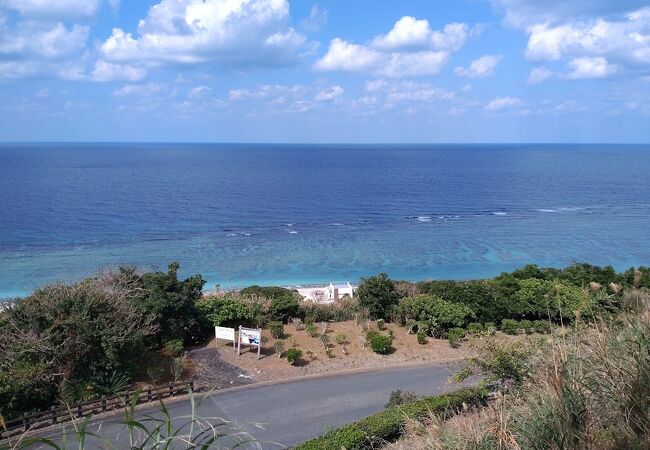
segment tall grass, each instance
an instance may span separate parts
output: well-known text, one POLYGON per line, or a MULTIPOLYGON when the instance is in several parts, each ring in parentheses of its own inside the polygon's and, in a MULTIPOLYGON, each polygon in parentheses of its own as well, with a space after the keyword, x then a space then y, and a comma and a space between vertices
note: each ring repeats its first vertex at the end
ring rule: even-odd
POLYGON ((202 449, 234 449, 238 448, 261 449, 262 445, 247 433, 240 430, 236 424, 217 417, 202 417, 197 414, 201 402, 194 394, 190 393, 191 414, 182 416, 173 416, 164 402, 160 401, 157 414, 138 414, 136 409, 138 396, 136 394, 125 407, 120 424, 122 428, 117 434, 102 434, 98 431, 91 431, 92 417, 87 417, 72 424, 72 429, 63 426, 58 430, 47 433, 57 437, 32 437, 27 433, 12 440, 0 442, 0 450, 20 450, 30 448, 50 448, 56 450, 84 450, 92 448, 99 448, 107 450, 115 450, 127 448, 133 450, 202 449), (128 448, 123 436, 125 435, 128 442, 128 448), (120 435, 120 442, 115 441, 120 435))
POLYGON ((622 449, 650 449, 650 316, 648 312, 650 293, 640 290, 631 292, 625 300, 628 312, 613 318, 593 317, 574 324, 573 329, 554 337, 539 351, 521 352, 520 348, 506 349, 503 344, 488 346, 490 355, 481 359, 480 367, 491 372, 492 378, 512 379, 512 373, 499 373, 505 360, 512 367, 523 366, 527 368, 520 388, 504 391, 486 408, 468 413, 443 422, 433 417, 425 424, 410 423, 408 436, 388 448, 401 450, 412 449, 504 449, 508 450, 531 449, 607 450, 622 449), (519 363, 518 358, 527 358, 519 363))

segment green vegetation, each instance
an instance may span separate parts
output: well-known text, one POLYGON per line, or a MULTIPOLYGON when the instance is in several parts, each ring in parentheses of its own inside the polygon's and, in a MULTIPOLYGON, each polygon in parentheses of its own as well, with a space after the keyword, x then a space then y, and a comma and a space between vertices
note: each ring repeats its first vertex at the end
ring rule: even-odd
POLYGON ((275 322, 270 322, 269 327, 272 336, 276 339, 282 339, 285 337, 284 332, 284 327, 282 322, 273 321, 275 322))
POLYGON ((426 333, 423 331, 418 331, 416 335, 417 338, 417 342, 422 345, 426 344, 427 342, 426 333))
POLYGON ((367 339, 370 346, 373 352, 380 354, 386 354, 390 352, 392 348, 392 337, 388 335, 384 335, 375 330, 371 330, 367 332, 367 339))
POLYGON ((290 364, 295 365, 300 359, 302 355, 302 351, 296 348, 291 348, 286 351, 286 355, 287 359, 290 364))
POLYGON ((369 317, 373 320, 381 319, 385 319, 393 306, 396 305, 399 299, 399 295, 395 288, 395 284, 384 272, 378 275, 362 279, 357 291, 357 295, 361 306, 367 308, 369 317))
POLYGON ((462 328, 451 328, 448 332, 448 338, 450 346, 454 348, 458 348, 460 346, 463 339, 466 335, 466 330, 462 328))
POLYGON ((454 392, 433 397, 426 398, 412 402, 389 407, 384 411, 370 416, 359 421, 331 431, 321 437, 307 441, 295 447, 296 450, 339 450, 343 448, 347 450, 361 450, 379 448, 386 442, 390 442, 397 439, 404 433, 406 424, 411 420, 424 420, 431 412, 443 418, 450 417, 462 409, 464 405, 479 405, 485 403, 487 392, 483 389, 464 389, 454 392))
POLYGON ((396 316, 403 326, 410 320, 415 320, 418 325, 418 331, 423 331, 431 336, 438 337, 444 336, 449 329, 455 327, 462 327, 471 319, 475 317, 474 313, 467 305, 447 301, 435 295, 428 295, 423 294, 413 297, 409 297, 402 299, 396 309, 396 316))

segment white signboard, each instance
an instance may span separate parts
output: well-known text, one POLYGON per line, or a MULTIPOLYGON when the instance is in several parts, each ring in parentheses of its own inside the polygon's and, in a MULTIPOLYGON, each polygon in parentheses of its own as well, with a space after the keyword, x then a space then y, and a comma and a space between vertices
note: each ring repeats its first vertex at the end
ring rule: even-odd
POLYGON ((258 359, 260 359, 261 351, 261 329, 256 329, 244 328, 240 326, 239 328, 238 351, 238 355, 242 354, 241 353, 241 345, 257 346, 258 350, 258 359))
POLYGON ((215 338, 216 336, 215 344, 217 348, 219 345, 218 340, 220 339, 234 342, 233 343, 233 351, 237 350, 236 349, 235 344, 235 329, 231 328, 215 326, 215 338))
POLYGON ((222 327, 216 326, 215 329, 215 335, 217 339, 229 340, 230 341, 235 341, 235 329, 233 328, 222 327))

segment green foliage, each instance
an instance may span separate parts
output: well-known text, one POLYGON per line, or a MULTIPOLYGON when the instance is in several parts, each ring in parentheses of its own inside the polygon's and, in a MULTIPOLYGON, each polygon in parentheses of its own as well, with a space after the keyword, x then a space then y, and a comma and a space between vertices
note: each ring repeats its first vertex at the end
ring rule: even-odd
POLYGON ((138 278, 133 268, 120 268, 120 272, 125 282, 133 282, 139 289, 134 291, 136 304, 147 314, 153 315, 154 321, 158 327, 158 332, 154 335, 155 343, 159 345, 174 339, 180 339, 189 344, 201 343, 205 336, 205 329, 202 328, 195 302, 202 298, 202 290, 205 282, 199 274, 180 281, 177 275, 179 264, 175 261, 168 266, 168 272, 158 272, 144 273, 138 278))
POLYGON ((416 401, 418 397, 415 393, 408 391, 395 390, 391 392, 388 403, 385 406, 385 408, 388 408, 416 401))
POLYGON ((510 319, 503 319, 501 323, 501 331, 507 334, 513 335, 517 334, 520 329, 520 326, 518 321, 510 319))
POLYGON ((272 299, 269 311, 270 320, 279 321, 287 324, 291 318, 297 318, 302 317, 302 313, 300 305, 294 294, 290 293, 272 299))
POLYGON ((533 321, 533 328, 535 332, 543 334, 547 334, 551 332, 552 327, 551 323, 547 320, 537 320, 533 321))
POLYGON ((285 337, 284 332, 284 328, 283 323, 278 321, 273 321, 275 322, 271 322, 269 326, 272 337, 276 339, 282 339, 285 337))
POLYGON ((308 323, 305 329, 308 334, 312 337, 314 338, 318 336, 318 331, 316 326, 312 323, 308 323))
POLYGON ((385 354, 389 353, 392 348, 392 337, 384 335, 376 331, 372 330, 367 333, 367 339, 370 345, 370 348, 376 353, 381 354, 385 354))
POLYGON ((533 322, 529 320, 521 320, 519 323, 519 327, 527 334, 531 334, 535 331, 534 330, 533 322))
POLYGON ((376 323, 377 325, 377 329, 381 331, 382 330, 383 330, 385 326, 385 322, 384 319, 377 319, 376 323))
POLYGON ((294 450, 340 450, 344 448, 348 450, 368 450, 382 447, 387 442, 395 441, 404 433, 406 424, 410 420, 423 421, 432 413, 443 419, 452 416, 462 409, 464 405, 482 405, 486 402, 487 392, 482 388, 469 388, 442 395, 426 398, 412 402, 394 406, 359 421, 328 432, 322 436, 305 442, 295 447, 294 450))
POLYGON ((337 334, 335 338, 336 342, 340 345, 345 345, 347 342, 347 336, 344 334, 340 333, 338 334, 337 334))
POLYGON ((452 348, 458 348, 466 334, 466 330, 462 328, 451 328, 448 332, 448 336, 449 343, 452 348))
POLYGON ((212 326, 219 326, 236 327, 240 325, 245 326, 254 326, 253 320, 254 316, 249 306, 234 297, 216 297, 206 297, 197 302, 197 308, 204 319, 212 326))
POLYGON ((580 288, 558 281, 549 281, 534 279, 525 279, 520 282, 520 287, 514 296, 515 304, 515 310, 511 313, 523 315, 526 314, 535 316, 539 318, 546 317, 557 319, 561 317, 569 319, 574 317, 576 311, 584 310, 587 306, 585 294, 580 288))
POLYGON ((461 327, 465 325, 468 320, 474 317, 473 311, 465 305, 458 303, 449 302, 436 296, 422 295, 417 295, 419 296, 402 299, 398 307, 398 317, 403 325, 410 319, 418 321, 418 331, 423 331, 432 336, 439 337, 444 335, 447 330, 454 327, 461 327))
POLYGON ((284 341, 281 341, 279 340, 275 342, 273 346, 275 352, 278 356, 278 358, 281 358, 285 350, 285 346, 284 341))
POLYGON ((165 343, 165 349, 169 354, 173 356, 177 356, 181 354, 183 352, 184 348, 183 341, 180 339, 175 339, 169 341, 165 343))
POLYGON ((259 297, 269 299, 292 298, 297 291, 293 290, 275 286, 262 286, 254 285, 248 287, 241 290, 240 293, 243 297, 259 297))
POLYGON ((484 325, 480 323, 475 322, 471 322, 473 323, 468 324, 467 329, 468 333, 474 334, 478 334, 484 332, 486 329, 484 325))
POLYGON ((286 351, 286 356, 288 361, 291 365, 295 365, 300 359, 302 355, 302 351, 296 348, 291 348, 286 351))
POLYGON ((370 318, 374 320, 381 319, 385 319, 390 308, 398 302, 399 296, 395 288, 394 282, 384 272, 379 275, 361 279, 361 282, 357 290, 357 296, 362 307, 367 308, 370 318))
POLYGON ((424 331, 418 331, 416 335, 417 337, 417 342, 422 345, 426 344, 427 343, 427 339, 426 334, 424 331))

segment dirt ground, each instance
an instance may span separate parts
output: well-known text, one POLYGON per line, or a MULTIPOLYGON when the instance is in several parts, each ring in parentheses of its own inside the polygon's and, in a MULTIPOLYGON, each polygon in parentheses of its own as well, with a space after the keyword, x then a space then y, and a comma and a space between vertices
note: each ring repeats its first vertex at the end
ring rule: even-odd
MULTIPOLYGON (((263 330, 263 343, 260 360, 257 360, 257 349, 242 346, 242 353, 238 357, 233 350, 232 344, 221 340, 217 349, 214 339, 199 354, 203 360, 202 364, 203 370, 194 374, 198 382, 211 382, 217 379, 225 379, 220 375, 209 377, 212 366, 218 372, 223 365, 238 368, 245 376, 249 376, 256 381, 264 381, 290 378, 303 375, 323 373, 348 369, 380 367, 385 365, 426 361, 449 361, 461 359, 469 355, 469 346, 465 344, 459 349, 451 348, 447 340, 428 338, 426 344, 418 344, 415 334, 408 335, 405 328, 392 324, 386 324, 382 333, 387 334, 389 329, 393 331, 393 351, 386 355, 375 354, 370 348, 362 346, 362 329, 353 321, 330 323, 327 333, 331 350, 329 358, 320 339, 322 332, 321 324, 317 324, 319 337, 312 337, 304 330, 297 331, 293 325, 285 325, 285 334, 284 343, 285 351, 294 346, 302 351, 301 362, 295 366, 290 365, 286 358, 279 358, 273 348, 276 339, 272 338, 268 329, 263 330), (344 354, 343 347, 335 341, 338 334, 344 334, 347 339, 344 354), (221 362, 210 365, 210 359, 221 362)), ((238 374, 234 382, 251 379, 243 378, 238 374)), ((190 355, 192 362, 196 360, 195 355, 190 355)))

